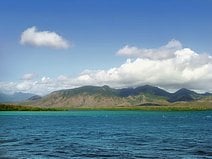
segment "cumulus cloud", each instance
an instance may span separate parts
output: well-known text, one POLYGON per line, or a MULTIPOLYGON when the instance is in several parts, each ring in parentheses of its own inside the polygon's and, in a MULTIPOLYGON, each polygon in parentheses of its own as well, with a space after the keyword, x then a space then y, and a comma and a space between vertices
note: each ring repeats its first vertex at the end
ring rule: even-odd
POLYGON ((24 82, 18 83, 16 87, 18 89, 16 90, 22 91, 26 91, 31 89, 32 87, 31 82, 25 81, 24 82))
POLYGON ((140 48, 133 46, 126 45, 122 48, 118 50, 116 54, 121 56, 132 57, 147 58, 155 60, 158 60, 170 58, 174 57, 174 52, 177 50, 182 49, 182 44, 178 41, 174 39, 173 39, 170 41, 165 45, 155 49, 141 48, 140 48))
POLYGON ((112 68, 108 70, 102 70, 86 73, 78 77, 78 81, 83 81, 89 83, 108 84, 115 87, 122 87, 137 86, 147 84, 155 85, 160 86, 164 88, 173 88, 178 89, 176 88, 186 87, 190 89, 212 91, 211 81, 212 83, 212 58, 209 56, 205 57, 205 55, 198 54, 192 50, 188 48, 184 48, 176 51, 173 58, 166 59, 160 60, 155 60, 147 58, 138 58, 134 60, 129 59, 123 64, 119 67, 115 68, 112 68))
POLYGON ((34 26, 27 29, 21 34, 21 38, 20 43, 23 44, 27 44, 40 47, 47 47, 61 49, 65 49, 70 47, 68 42, 61 36, 54 32, 46 31, 38 31, 36 27, 34 26))
POLYGON ((21 79, 24 80, 32 80, 36 75, 33 73, 26 73, 28 74, 24 74, 21 79))
POLYGON ((47 77, 43 77, 36 81, 32 80, 27 80, 23 81, 6 83, 0 83, 0 90, 15 91, 22 91, 31 92, 39 94, 45 94, 55 90, 63 89, 67 89, 77 87, 85 85, 108 85, 115 88, 132 87, 148 84, 161 87, 170 90, 175 90, 183 87, 186 88, 203 92, 205 91, 212 92, 212 57, 207 54, 201 54, 196 52, 189 48, 182 48, 181 43, 175 40, 173 40, 166 45, 161 47, 157 50, 153 49, 155 57, 153 58, 141 56, 134 59, 127 59, 125 63, 124 63, 118 67, 111 68, 106 70, 86 70, 82 72, 76 77, 69 77, 61 75, 54 79, 47 77), (172 56, 166 56, 166 58, 156 58, 155 52, 159 52, 158 50, 163 50, 164 52, 165 49, 169 50, 169 54, 172 56))

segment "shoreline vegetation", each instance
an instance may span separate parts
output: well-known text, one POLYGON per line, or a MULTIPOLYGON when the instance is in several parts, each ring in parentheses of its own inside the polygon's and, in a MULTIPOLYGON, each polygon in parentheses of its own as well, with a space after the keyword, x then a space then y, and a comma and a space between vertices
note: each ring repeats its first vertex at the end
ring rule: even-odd
POLYGON ((50 107, 26 106, 10 104, 0 104, 0 111, 76 111, 90 111, 94 110, 115 111, 158 111, 197 111, 212 110, 212 105, 203 105, 199 103, 199 105, 195 104, 185 103, 179 103, 175 104, 166 106, 153 106, 155 105, 149 106, 112 106, 106 107, 102 106, 96 107, 50 107))

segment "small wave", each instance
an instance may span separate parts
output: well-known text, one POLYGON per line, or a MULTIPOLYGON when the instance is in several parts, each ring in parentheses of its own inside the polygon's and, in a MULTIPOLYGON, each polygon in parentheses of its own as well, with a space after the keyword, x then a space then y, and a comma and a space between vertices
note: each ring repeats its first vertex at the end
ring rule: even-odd
POLYGON ((212 156, 212 151, 198 150, 193 153, 196 155, 206 156, 204 155, 208 156, 212 156))
POLYGON ((17 142, 19 140, 15 139, 8 139, 4 140, 0 140, 0 144, 8 143, 13 142, 17 142))
POLYGON ((81 154, 80 157, 84 157, 95 158, 106 158, 113 157, 117 157, 120 155, 112 154, 99 154, 89 153, 91 154, 88 153, 86 154, 81 154))

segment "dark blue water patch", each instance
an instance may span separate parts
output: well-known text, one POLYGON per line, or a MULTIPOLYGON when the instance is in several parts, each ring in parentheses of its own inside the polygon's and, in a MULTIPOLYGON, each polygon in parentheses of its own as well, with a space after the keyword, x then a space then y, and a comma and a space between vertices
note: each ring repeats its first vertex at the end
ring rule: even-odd
POLYGON ((212 111, 192 112, 153 112, 131 111, 71 111, 67 112, 0 112, 0 158, 88 158, 212 158, 212 111))

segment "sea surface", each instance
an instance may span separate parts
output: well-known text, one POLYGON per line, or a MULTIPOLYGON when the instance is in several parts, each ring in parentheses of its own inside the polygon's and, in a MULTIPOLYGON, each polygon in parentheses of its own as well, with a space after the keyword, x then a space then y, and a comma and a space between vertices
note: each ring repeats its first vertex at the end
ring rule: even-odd
POLYGON ((195 111, 175 112, 127 111, 60 111, 56 112, 0 112, 0 159, 21 159, 28 158, 32 159, 59 158, 65 159, 70 158, 82 159, 91 158, 118 158, 122 159, 145 158, 187 158, 212 158, 212 111, 195 111))

